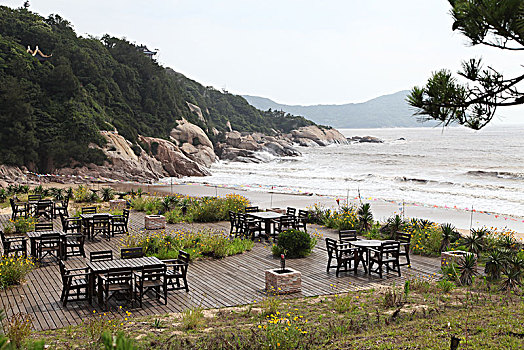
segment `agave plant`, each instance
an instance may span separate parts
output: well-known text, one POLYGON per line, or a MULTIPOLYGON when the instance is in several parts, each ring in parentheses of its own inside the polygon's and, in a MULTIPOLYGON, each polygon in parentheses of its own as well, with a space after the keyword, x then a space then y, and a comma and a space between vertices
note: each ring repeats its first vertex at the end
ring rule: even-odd
POLYGON ((4 202, 7 198, 8 196, 7 190, 3 188, 0 188, 0 202, 4 202))
POLYGON ((474 254, 466 254, 463 258, 459 260, 458 267, 460 274, 460 281, 462 285, 471 285, 474 276, 477 274, 476 270, 477 260, 474 254))
MULTIPOLYGON (((43 195, 43 193, 44 189, 42 185, 39 185, 35 187, 32 191, 34 194, 38 194, 43 195)), ((18 193, 17 191, 16 193, 18 193)))
POLYGON ((388 219, 386 225, 386 230, 390 233, 390 237, 394 239, 396 239, 397 232, 403 230, 406 224, 406 221, 398 214, 394 216, 389 218, 388 219))
POLYGON ((66 197, 72 198, 74 193, 73 189, 72 187, 68 187, 65 191, 66 197))
POLYGON ((143 188, 138 188, 136 192, 136 194, 138 197, 142 197, 143 193, 144 193, 142 189, 143 188))
POLYGON ((442 240, 440 248, 440 252, 448 250, 451 243, 457 240, 458 235, 455 228, 452 224, 447 223, 441 225, 442 236, 442 240))
POLYGON ((64 190, 61 188, 50 188, 51 194, 55 200, 59 201, 64 199, 64 190))
POLYGON ((167 196, 163 198, 161 202, 162 210, 163 213, 168 212, 171 208, 173 204, 173 197, 167 196))
POLYGON ((517 246, 517 242, 514 236, 512 235, 504 235, 498 240, 497 244, 499 247, 505 250, 514 251, 517 246))
POLYGON ((429 220, 425 219, 420 219, 419 222, 420 227, 423 229, 429 228, 429 227, 433 225, 433 222, 429 220))
POLYGON ((522 283, 522 279, 524 272, 524 257, 515 254, 508 259, 504 268, 504 277, 502 282, 501 289, 507 291, 512 291, 516 290, 520 287, 522 283))
POLYGON ((363 203, 359 208, 357 212, 358 217, 360 225, 362 230, 366 231, 370 229, 371 229, 373 222, 373 216, 371 212, 370 205, 369 203, 363 203))
POLYGON ((506 257, 504 255, 500 250, 493 250, 488 253, 484 259, 485 265, 485 272, 489 280, 496 280, 500 279, 502 271, 503 271, 505 264, 506 257))
POLYGON ((113 199, 114 197, 114 192, 112 188, 110 187, 103 187, 101 191, 101 196, 103 201, 106 202, 113 199))
POLYGON ((462 238, 462 243, 466 248, 470 252, 476 254, 477 257, 479 257, 481 252, 484 250, 484 241, 485 233, 482 229, 476 230, 471 230, 469 235, 462 238))
POLYGON ((27 194, 29 191, 29 186, 27 185, 19 185, 17 189, 18 193, 27 194))

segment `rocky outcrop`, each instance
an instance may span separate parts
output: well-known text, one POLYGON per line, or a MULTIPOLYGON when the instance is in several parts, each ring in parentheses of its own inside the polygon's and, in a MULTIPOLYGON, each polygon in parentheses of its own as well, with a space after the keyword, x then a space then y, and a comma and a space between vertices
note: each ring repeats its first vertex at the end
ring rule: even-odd
POLYGON ((293 130, 291 134, 293 139, 300 144, 308 145, 312 145, 311 141, 315 142, 317 145, 324 146, 335 143, 340 144, 346 144, 348 143, 346 139, 338 130, 331 128, 332 129, 323 128, 313 125, 311 126, 302 127, 297 130, 293 130))
POLYGON ((352 137, 347 139, 348 141, 358 143, 383 143, 384 141, 376 137, 368 136, 361 137, 359 136, 354 136, 352 137))
POLYGON ((155 159, 161 163, 166 175, 171 177, 194 176, 203 176, 210 175, 208 170, 196 162, 189 158, 175 145, 171 142, 163 139, 139 136, 139 142, 148 147, 148 151, 155 159))
POLYGON ((23 170, 17 167, 13 166, 4 165, 0 165, 0 187, 7 187, 8 183, 25 182, 27 177, 23 170))
POLYGON ((202 129, 196 125, 190 123, 184 119, 177 121, 178 124, 176 128, 172 129, 170 133, 170 138, 182 151, 187 157, 201 165, 208 167, 217 160, 216 153, 215 155, 213 144, 202 129))

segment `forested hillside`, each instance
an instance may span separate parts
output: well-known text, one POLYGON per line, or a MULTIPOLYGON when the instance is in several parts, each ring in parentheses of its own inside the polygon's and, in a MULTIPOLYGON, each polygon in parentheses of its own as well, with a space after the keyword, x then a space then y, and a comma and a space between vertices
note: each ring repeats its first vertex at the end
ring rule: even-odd
POLYGON ((101 38, 77 36, 71 23, 57 15, 45 18, 26 9, 16 9, 0 6, 0 164, 24 166, 37 171, 51 171, 57 168, 88 163, 101 164, 105 158, 103 152, 88 145, 96 144, 101 145, 105 142, 98 131, 115 129, 128 140, 136 144, 139 135, 167 138, 176 121, 182 118, 200 126, 214 142, 224 135, 215 131, 226 131, 228 120, 235 131, 258 131, 271 134, 275 131, 287 131, 313 123, 301 117, 293 117, 281 112, 262 112, 251 106, 241 97, 206 87, 156 63, 141 52, 137 46, 123 39, 106 36, 101 38), (34 49, 37 45, 44 54, 53 56, 41 62, 26 51, 28 46, 34 49), (187 101, 201 108, 203 119, 189 109, 187 101))

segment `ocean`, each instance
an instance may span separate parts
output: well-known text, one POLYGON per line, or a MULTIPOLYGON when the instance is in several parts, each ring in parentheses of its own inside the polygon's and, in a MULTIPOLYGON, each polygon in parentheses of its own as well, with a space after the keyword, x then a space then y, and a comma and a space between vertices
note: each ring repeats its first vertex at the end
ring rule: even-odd
POLYGON ((312 193, 339 198, 343 201, 360 196, 363 201, 377 199, 434 206, 483 211, 524 217, 524 125, 514 126, 490 126, 478 132, 463 127, 441 128, 339 129, 346 137, 359 136, 371 136, 383 139, 384 143, 354 143, 347 145, 332 145, 325 147, 297 147, 302 153, 301 157, 274 158, 267 153, 268 163, 255 164, 221 161, 211 167, 212 176, 176 179, 177 182, 199 183, 244 188, 255 190, 288 193, 312 193))

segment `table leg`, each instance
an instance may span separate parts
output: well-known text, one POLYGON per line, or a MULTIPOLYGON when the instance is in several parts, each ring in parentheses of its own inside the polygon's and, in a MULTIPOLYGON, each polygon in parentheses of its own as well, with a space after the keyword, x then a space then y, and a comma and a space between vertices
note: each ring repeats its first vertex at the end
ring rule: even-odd
POLYGON ((95 275, 93 271, 89 274, 89 278, 88 285, 89 286, 88 293, 88 300, 90 305, 92 305, 92 299, 94 292, 94 283, 95 275))

